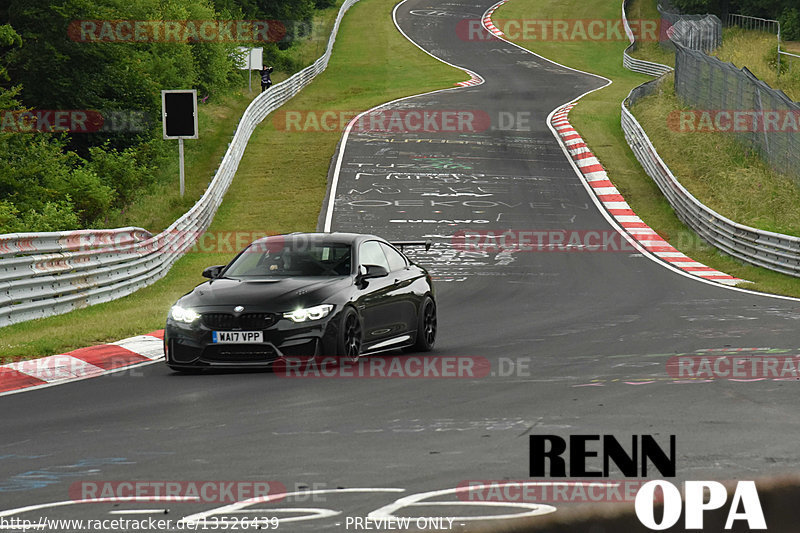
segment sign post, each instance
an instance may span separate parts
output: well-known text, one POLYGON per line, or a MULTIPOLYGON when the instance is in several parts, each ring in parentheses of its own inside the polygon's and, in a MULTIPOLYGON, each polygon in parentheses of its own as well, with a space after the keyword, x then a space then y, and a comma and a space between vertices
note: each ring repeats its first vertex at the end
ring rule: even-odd
POLYGON ((184 139, 198 139, 198 133, 197 94, 196 90, 162 90, 162 107, 163 139, 179 139, 179 165, 180 197, 184 196, 185 189, 184 168, 184 139))
POLYGON ((241 58, 238 64, 238 69, 247 69, 249 73, 249 91, 252 92, 252 70, 256 69, 260 70, 263 63, 263 48, 257 48, 237 47, 241 58), (241 54, 247 54, 243 57, 241 54))
POLYGON ((183 137, 178 139, 179 145, 179 183, 180 197, 183 198, 185 191, 185 183, 184 160, 184 141, 183 137))

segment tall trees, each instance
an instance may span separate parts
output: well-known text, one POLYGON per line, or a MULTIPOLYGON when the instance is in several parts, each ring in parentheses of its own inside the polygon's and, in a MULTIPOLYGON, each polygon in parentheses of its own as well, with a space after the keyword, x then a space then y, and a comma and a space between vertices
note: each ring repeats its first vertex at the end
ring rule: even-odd
MULTIPOLYGON (((234 63, 235 42, 202 41, 168 42, 156 38, 125 42, 93 42, 79 37, 74 30, 81 21, 213 21, 221 17, 210 0, 9 0, 0 10, 0 115, 0 234, 15 231, 43 231, 101 225, 108 209, 124 207, 140 189, 153 180, 153 168, 165 152, 160 136, 160 90, 170 88, 196 88, 201 97, 225 92, 241 75, 234 63), (33 133, 27 130, 41 130, 40 123, 22 120, 27 109, 35 116, 54 116, 52 111, 76 111, 103 118, 101 131, 90 133, 33 133)), ((88 131, 101 127, 97 121, 88 131)))
POLYGON ((200 98, 222 94, 243 78, 235 63, 235 47, 252 43, 185 32, 182 39, 169 39, 157 30, 143 38, 128 38, 132 29, 124 23, 157 26, 177 23, 187 27, 188 21, 278 20, 286 27, 286 35, 277 42, 260 42, 255 45, 265 47, 265 59, 291 71, 295 66, 284 51, 309 25, 317 8, 332 6, 336 0, 6 0, 0 4, 0 204, 0 233, 15 231, 41 231, 103 225, 107 210, 124 208, 139 190, 153 181, 155 170, 168 148, 161 139, 161 89, 197 88, 200 98), (94 120, 91 133, 26 132, 21 118, 26 110, 36 114, 47 110, 88 112, 94 120), (92 32, 91 28, 113 28, 92 32))

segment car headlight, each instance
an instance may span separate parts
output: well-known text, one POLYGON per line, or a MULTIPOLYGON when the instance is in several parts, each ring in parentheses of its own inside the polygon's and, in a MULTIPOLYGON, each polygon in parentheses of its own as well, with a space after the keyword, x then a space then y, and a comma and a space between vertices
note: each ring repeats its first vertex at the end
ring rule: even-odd
POLYGON ((283 317, 294 322, 301 322, 317 320, 324 318, 330 313, 334 306, 330 304, 321 304, 313 307, 295 310, 295 311, 283 313, 283 317))
POLYGON ((170 315, 174 321, 190 324, 200 318, 200 314, 191 309, 184 308, 180 306, 176 305, 170 309, 170 315))

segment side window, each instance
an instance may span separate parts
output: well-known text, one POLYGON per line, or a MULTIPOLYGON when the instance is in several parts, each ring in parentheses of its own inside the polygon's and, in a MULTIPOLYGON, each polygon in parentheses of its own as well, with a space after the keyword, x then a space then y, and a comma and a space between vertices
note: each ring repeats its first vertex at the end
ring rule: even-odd
POLYGON ((390 271, 389 264, 379 242, 377 241, 368 241, 360 244, 359 255, 359 265, 378 265, 383 267, 390 271))
POLYGON ((389 270, 390 272, 399 270, 404 269, 407 265, 405 258, 396 250, 394 248, 383 243, 380 243, 388 261, 390 267, 389 270))

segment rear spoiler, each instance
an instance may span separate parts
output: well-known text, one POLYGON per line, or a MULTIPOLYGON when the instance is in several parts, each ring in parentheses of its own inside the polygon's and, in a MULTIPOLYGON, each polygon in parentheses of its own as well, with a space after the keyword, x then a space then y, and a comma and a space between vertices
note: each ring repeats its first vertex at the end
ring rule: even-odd
POLYGON ((426 251, 430 249, 432 245, 432 240, 426 240, 424 241, 389 241, 393 246, 398 247, 402 251, 405 246, 424 246, 426 251))

